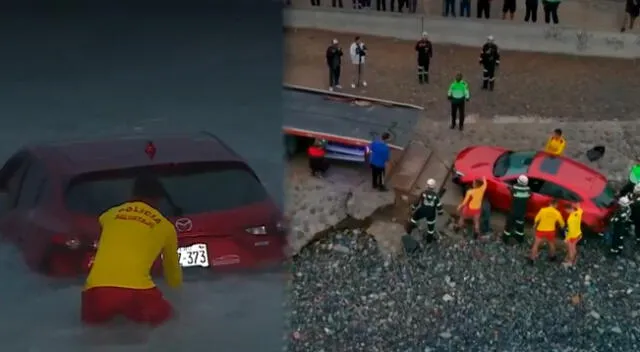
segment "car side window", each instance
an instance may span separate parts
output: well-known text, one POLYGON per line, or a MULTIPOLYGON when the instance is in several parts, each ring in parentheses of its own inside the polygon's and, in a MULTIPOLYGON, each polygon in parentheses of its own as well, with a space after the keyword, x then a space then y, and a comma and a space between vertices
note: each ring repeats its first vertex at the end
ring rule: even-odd
POLYGON ((544 180, 533 178, 529 178, 529 185, 531 192, 542 194, 541 190, 544 186, 546 182, 544 180))
POLYGON ((31 163, 31 165, 28 169, 21 186, 18 201, 16 207, 20 209, 26 209, 34 207, 38 202, 43 192, 46 180, 46 175, 44 167, 37 161, 31 163))
POLYGON ((25 177, 29 164, 27 158, 21 160, 12 173, 8 176, 6 184, 6 189, 10 208, 15 208, 17 204, 20 193, 21 186, 25 177))
POLYGON ((555 198, 570 201, 579 201, 581 200, 579 196, 573 192, 563 187, 549 181, 545 181, 539 192, 539 193, 555 198))

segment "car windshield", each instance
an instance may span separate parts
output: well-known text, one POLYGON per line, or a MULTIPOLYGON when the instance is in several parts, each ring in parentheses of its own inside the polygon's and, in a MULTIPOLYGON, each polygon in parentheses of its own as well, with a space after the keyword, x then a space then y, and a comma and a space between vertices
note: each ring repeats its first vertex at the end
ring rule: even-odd
POLYGON ((615 193, 613 189, 607 185, 601 193, 596 197, 592 199, 592 200, 597 207, 602 208, 608 208, 613 205, 614 205, 615 201, 615 193))
POLYGON ((204 163, 191 163, 189 164, 174 164, 149 168, 139 168, 83 174, 72 179, 65 194, 65 202, 68 209, 75 212, 97 215, 112 207, 130 200, 134 178, 142 171, 148 171, 157 176, 164 187, 167 195, 160 203, 159 210, 167 216, 178 216, 228 210, 264 201, 268 198, 267 192, 254 174, 246 168, 238 164, 204 163))
POLYGON ((527 174, 529 168, 537 152, 516 152, 508 151, 501 155, 496 161, 493 168, 493 173, 495 177, 501 177, 524 174, 527 174))

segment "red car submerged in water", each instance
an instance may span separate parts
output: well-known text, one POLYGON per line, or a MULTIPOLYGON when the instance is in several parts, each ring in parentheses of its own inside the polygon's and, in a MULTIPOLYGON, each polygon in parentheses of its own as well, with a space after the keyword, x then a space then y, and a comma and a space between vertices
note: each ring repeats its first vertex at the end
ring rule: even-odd
POLYGON ((507 212, 511 206, 511 197, 510 186, 516 183, 519 175, 523 174, 528 177, 532 195, 527 208, 527 219, 532 220, 540 208, 547 206, 553 197, 559 201, 559 209, 566 218, 565 205, 569 202, 579 202, 583 210, 583 231, 598 233, 604 230, 609 216, 615 208, 615 191, 609 186, 605 176, 581 163, 563 156, 555 156, 539 151, 511 151, 500 147, 482 146, 470 146, 459 152, 454 162, 454 182, 467 186, 475 179, 486 177, 488 184, 486 194, 492 208, 507 212))
POLYGON ((87 272, 92 261, 100 231, 98 216, 105 210, 129 200, 133 179, 142 170, 149 170, 157 176, 165 188, 166 196, 159 210, 174 223, 178 234, 180 263, 184 267, 199 267, 213 270, 233 268, 253 269, 265 264, 277 264, 284 259, 283 249, 286 239, 280 211, 254 172, 241 157, 215 136, 205 132, 198 135, 114 138, 110 140, 71 142, 28 146, 14 154, 0 170, 0 234, 21 251, 28 267, 52 276, 74 276, 87 272))

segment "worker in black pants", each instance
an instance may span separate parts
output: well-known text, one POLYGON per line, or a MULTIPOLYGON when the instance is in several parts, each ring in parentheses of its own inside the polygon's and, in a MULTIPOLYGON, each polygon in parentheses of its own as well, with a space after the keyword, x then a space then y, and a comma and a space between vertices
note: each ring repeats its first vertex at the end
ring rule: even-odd
POLYGON ((320 6, 321 4, 320 5, 320 0, 309 0, 311 1, 311 5, 314 6, 320 6))
POLYGON ((448 91, 448 98, 451 103, 451 123, 450 128, 455 129, 458 121, 459 122, 458 126, 460 131, 463 130, 465 115, 465 102, 469 100, 470 96, 467 82, 462 79, 462 73, 457 73, 455 80, 451 84, 448 91))
POLYGON ((542 5, 543 3, 543 7, 545 19, 545 23, 549 24, 552 20, 554 24, 559 24, 558 12, 558 8, 560 4, 560 0, 543 0, 542 5))
POLYGON ((343 8, 343 1, 341 0, 332 0, 332 6, 335 7, 343 8))
POLYGON ((485 20, 490 18, 490 0, 478 0, 477 3, 477 18, 481 18, 484 16, 485 20))
POLYGON ((525 16, 524 21, 528 23, 530 19, 532 23, 537 23, 537 19, 538 5, 539 5, 538 0, 526 0, 525 3, 525 16))
POLYGON ((379 11, 386 11, 386 0, 376 0, 376 10, 379 11))

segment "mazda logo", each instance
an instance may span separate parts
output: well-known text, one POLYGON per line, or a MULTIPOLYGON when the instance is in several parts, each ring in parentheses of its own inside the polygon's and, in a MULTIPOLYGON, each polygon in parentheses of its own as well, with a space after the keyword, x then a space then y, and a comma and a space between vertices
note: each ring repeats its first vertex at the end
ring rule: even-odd
POLYGON ((177 231, 180 232, 188 232, 192 230, 192 222, 190 219, 186 218, 181 218, 177 220, 176 219, 175 226, 177 231))

